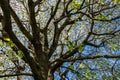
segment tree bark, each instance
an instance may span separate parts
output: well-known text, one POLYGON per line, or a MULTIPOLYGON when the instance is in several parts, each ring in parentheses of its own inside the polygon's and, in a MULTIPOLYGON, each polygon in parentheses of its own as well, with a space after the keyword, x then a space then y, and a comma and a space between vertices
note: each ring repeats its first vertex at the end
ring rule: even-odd
MULTIPOLYGON (((41 55, 39 56, 37 56, 33 59, 35 59, 35 61, 30 63, 29 65, 30 65, 33 75, 34 79, 37 80, 47 80, 48 75, 49 65, 50 64, 48 58, 45 54, 46 53, 41 53, 41 55)), ((38 51, 39 51, 39 50, 38 49, 38 51)))
POLYGON ((54 76, 53 73, 50 68, 49 68, 47 80, 54 80, 54 76))

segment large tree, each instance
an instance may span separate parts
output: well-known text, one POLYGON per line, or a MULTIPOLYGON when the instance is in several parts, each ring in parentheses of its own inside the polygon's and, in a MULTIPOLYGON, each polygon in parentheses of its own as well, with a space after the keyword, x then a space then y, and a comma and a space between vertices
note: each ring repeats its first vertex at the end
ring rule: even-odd
MULTIPOLYGON (((119 75, 119 71, 120 45, 120 1, 118 0, 0 0, 1 13, 0 18, 1 25, 0 30, 2 34, 0 38, 1 39, 0 44, 1 53, 0 55, 1 59, 0 65, 1 69, 1 73, 0 77, 8 77, 18 76, 17 79, 21 79, 26 76, 32 76, 36 80, 51 80, 55 79, 59 80, 60 79, 64 80, 65 79, 72 80, 76 79, 83 80, 103 79, 113 80, 120 79, 119 75)), ((30 77, 25 77, 28 78, 30 77)))

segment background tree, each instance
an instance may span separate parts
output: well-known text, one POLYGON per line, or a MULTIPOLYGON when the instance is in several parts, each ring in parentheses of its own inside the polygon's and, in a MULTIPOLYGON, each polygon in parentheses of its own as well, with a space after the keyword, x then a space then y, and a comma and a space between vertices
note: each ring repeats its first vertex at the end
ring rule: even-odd
POLYGON ((0 0, 1 12, 0 19, 1 23, 0 32, 1 30, 0 45, 1 52, 0 57, 1 62, 0 63, 1 73, 0 77, 11 78, 15 78, 19 80, 24 80, 22 79, 31 78, 28 76, 32 76, 36 80, 51 80, 55 79, 60 80, 68 79, 72 80, 74 79, 85 80, 89 80, 96 79, 94 80, 103 79, 113 80, 119 79, 119 64, 120 52, 119 54, 120 46, 120 28, 119 23, 120 17, 119 13, 120 13, 120 0, 10 0, 9 2, 6 0, 0 0))

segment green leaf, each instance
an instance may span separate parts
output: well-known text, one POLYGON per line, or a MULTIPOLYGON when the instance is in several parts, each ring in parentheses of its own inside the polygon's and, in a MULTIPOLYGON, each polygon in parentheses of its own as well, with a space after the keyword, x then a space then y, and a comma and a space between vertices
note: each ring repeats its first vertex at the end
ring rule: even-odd
POLYGON ((112 51, 115 51, 119 49, 119 44, 115 43, 111 43, 110 46, 112 51))
POLYGON ((84 68, 86 66, 82 63, 80 63, 79 67, 82 68, 84 68))
POLYGON ((2 61, 1 63, 0 61, 0 68, 3 64, 2 61))
POLYGON ((75 65, 70 65, 69 67, 71 72, 74 73, 75 73, 74 66, 75 65))
POLYGON ((5 46, 6 45, 1 45, 1 48, 4 48, 5 46))
POLYGON ((108 20, 108 19, 105 15, 101 14, 102 15, 97 16, 97 20, 98 19, 108 20))
POLYGON ((68 40, 67 39, 67 43, 72 46, 73 46, 73 45, 72 41, 68 40))
POLYGON ((84 44, 82 42, 79 46, 79 51, 82 52, 84 48, 84 44))
POLYGON ((72 8, 77 9, 79 9, 82 3, 81 1, 73 0, 72 7, 72 8))
POLYGON ((100 0, 100 3, 103 4, 105 3, 105 0, 100 0))
POLYGON ((18 51, 18 56, 21 58, 23 58, 24 55, 22 51, 18 51))
POLYGON ((74 43, 72 41, 68 40, 66 41, 68 44, 68 48, 71 52, 74 46, 74 43))
POLYGON ((120 0, 114 0, 114 2, 119 4, 120 2, 120 0))
POLYGON ((0 45, 4 44, 3 43, 0 39, 0 45))
POLYGON ((85 5, 89 5, 89 2, 85 1, 85 5))
POLYGON ((11 48, 12 47, 16 46, 12 41, 10 44, 11 48))
POLYGON ((88 75, 89 79, 93 79, 93 77, 97 74, 91 71, 88 73, 87 72, 87 77, 88 75))
POLYGON ((0 74, 4 75, 3 74, 7 71, 6 70, 2 70, 1 72, 0 70, 0 74))
POLYGON ((84 76, 87 78, 85 79, 89 79, 89 76, 88 75, 84 76))
POLYGON ((70 65, 70 69, 73 69, 75 67, 72 65, 70 65))
POLYGON ((5 41, 10 41, 10 38, 4 38, 5 41))
POLYGON ((4 55, 5 54, 1 54, 0 52, 0 57, 3 57, 4 55))
POLYGON ((11 42, 7 42, 6 45, 12 47, 16 46, 15 45, 14 43, 10 41, 11 42))
POLYGON ((71 52, 73 48, 71 45, 68 45, 68 48, 71 52))
POLYGON ((13 50, 8 50, 6 54, 9 59, 12 60, 18 60, 18 58, 16 54, 13 50))

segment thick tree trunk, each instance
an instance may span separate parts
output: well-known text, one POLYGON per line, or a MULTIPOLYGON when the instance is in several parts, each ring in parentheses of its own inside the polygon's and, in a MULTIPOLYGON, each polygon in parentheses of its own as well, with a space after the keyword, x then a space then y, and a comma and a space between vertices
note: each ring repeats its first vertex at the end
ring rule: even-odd
POLYGON ((46 53, 42 53, 42 54, 39 55, 41 56, 37 56, 36 55, 35 60, 34 62, 30 62, 30 66, 33 74, 34 79, 37 80, 47 80, 49 68, 49 63, 50 65, 48 58, 45 54, 46 53))
MULTIPOLYGON (((31 68, 32 70, 33 76, 35 80, 47 80, 48 75, 47 72, 48 74, 48 69, 47 69, 40 65, 41 66, 36 66, 31 68)), ((46 66, 47 68, 47 64, 45 64, 46 66)))
MULTIPOLYGON (((45 58, 39 58, 39 60, 41 60, 41 61, 38 62, 38 64, 35 64, 34 63, 31 65, 32 73, 33 73, 33 76, 35 80, 54 80, 54 75, 53 75, 53 72, 51 71, 50 65, 49 65, 50 63, 47 56, 46 59, 45 58), (42 60, 43 59, 43 60, 42 60), (38 65, 39 64, 39 65, 38 65)), ((41 56, 42 57, 42 56, 41 56)))
POLYGON ((40 74, 45 72, 42 71, 37 71, 35 72, 34 70, 34 76, 33 76, 35 80, 54 80, 54 77, 52 73, 50 72, 48 71, 50 70, 46 71, 47 74, 48 72, 48 75, 42 74, 40 74))
POLYGON ((54 80, 54 77, 52 73, 50 72, 48 71, 50 70, 46 71, 42 72, 44 71, 37 71, 35 72, 34 70, 34 79, 37 80, 54 80), (45 72, 49 74, 45 75, 47 74, 41 74, 45 72))

